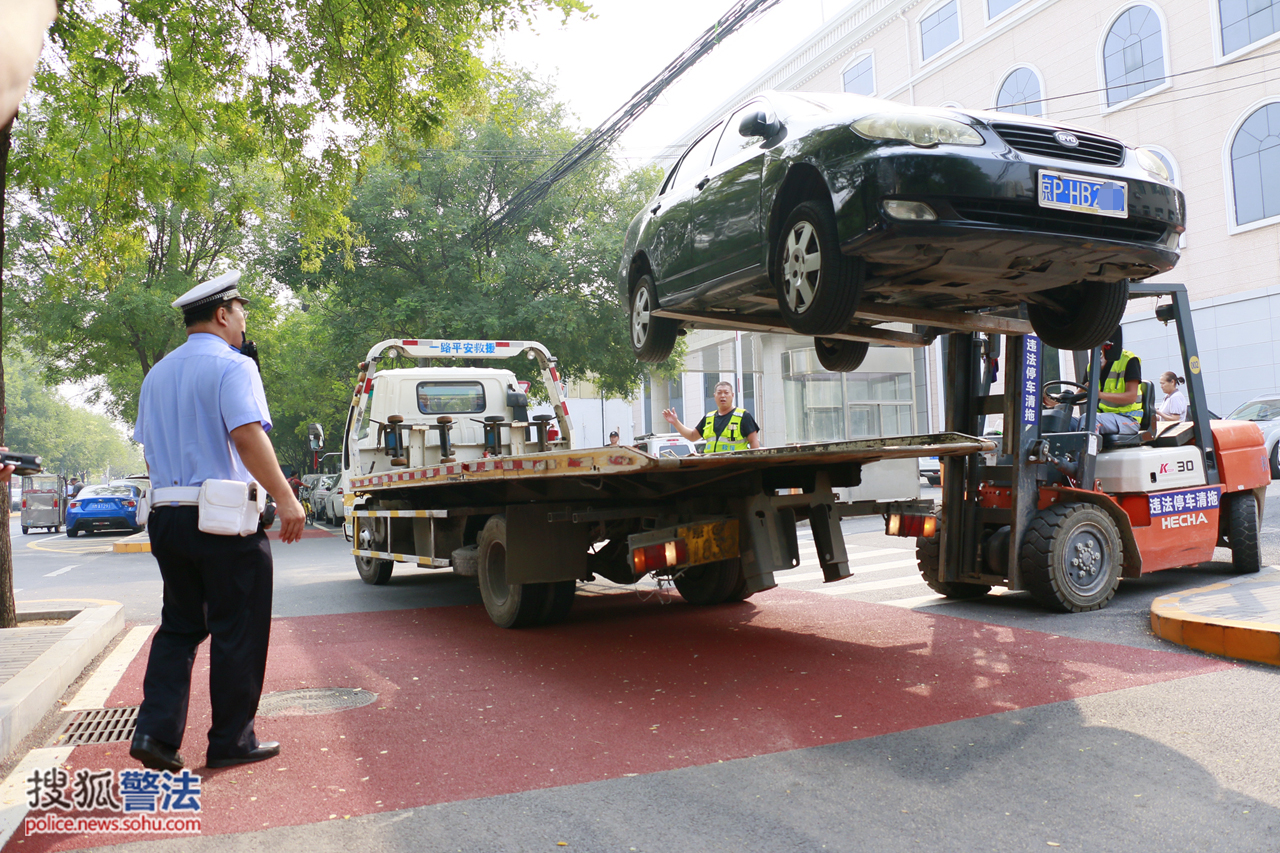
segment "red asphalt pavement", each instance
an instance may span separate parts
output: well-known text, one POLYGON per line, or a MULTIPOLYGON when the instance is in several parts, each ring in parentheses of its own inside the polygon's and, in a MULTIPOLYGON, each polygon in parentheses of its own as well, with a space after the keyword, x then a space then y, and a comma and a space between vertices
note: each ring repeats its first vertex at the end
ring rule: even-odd
MULTIPOLYGON (((197 657, 185 757, 202 778, 203 834, 241 832, 661 771, 870 737, 1222 670, 1235 665, 1199 657, 1079 640, 887 606, 778 589, 737 605, 707 608, 639 599, 633 592, 579 597, 568 623, 549 628, 508 632, 492 626, 481 607, 469 606, 278 619, 273 626, 266 692, 319 687, 358 687, 378 693, 378 701, 366 707, 323 715, 258 718, 258 737, 282 741, 282 755, 267 762, 222 770, 203 769, 204 733, 208 728, 207 655, 197 657)), ((21 829, 4 849, 8 853, 72 849, 135 840, 127 836, 33 836, 20 845, 21 829)), ((76 747, 71 769, 137 768, 123 743, 76 747)), ((108 706, 139 704, 146 647, 130 665, 108 706)))

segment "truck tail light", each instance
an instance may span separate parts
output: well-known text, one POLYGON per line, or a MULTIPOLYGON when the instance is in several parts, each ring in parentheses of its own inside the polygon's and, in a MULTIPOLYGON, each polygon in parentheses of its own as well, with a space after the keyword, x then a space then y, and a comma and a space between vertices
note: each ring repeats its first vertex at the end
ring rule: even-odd
POLYGON ((24 497, 21 502, 21 506, 22 510, 27 508, 27 502, 25 497, 24 497))
POLYGON ((632 560, 634 573, 638 576, 654 571, 672 568, 688 561, 688 551, 687 544, 684 539, 677 539, 668 542, 639 547, 632 551, 632 560))
POLYGON ((913 515, 893 513, 886 516, 886 534, 904 537, 931 537, 936 533, 937 518, 933 515, 913 515))
POLYGON ((59 503, 58 498, 55 497, 53 500, 53 508, 56 509, 59 507, 59 503))

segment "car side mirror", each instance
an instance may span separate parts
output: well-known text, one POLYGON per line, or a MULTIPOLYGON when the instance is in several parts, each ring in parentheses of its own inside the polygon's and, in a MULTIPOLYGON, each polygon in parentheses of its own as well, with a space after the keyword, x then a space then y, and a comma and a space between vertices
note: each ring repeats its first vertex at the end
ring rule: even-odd
POLYGON ((780 126, 778 122, 770 122, 764 111, 758 111, 745 115, 740 122, 738 130, 740 135, 744 137, 761 137, 768 138, 774 135, 780 126))

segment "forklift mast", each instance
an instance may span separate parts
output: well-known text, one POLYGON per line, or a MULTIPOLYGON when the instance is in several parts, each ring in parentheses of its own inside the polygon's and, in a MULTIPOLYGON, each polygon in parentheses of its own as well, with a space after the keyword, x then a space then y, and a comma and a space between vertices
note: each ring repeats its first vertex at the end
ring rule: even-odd
MULTIPOLYGON (((1056 465, 1069 461, 1078 488, 1095 491, 1095 469, 1102 438, 1095 433, 1100 387, 1101 348, 1094 348, 1089 361, 1088 396, 1078 432, 1050 433, 1042 432, 1042 388, 1044 345, 1034 334, 1008 335, 1003 350, 1005 361, 1004 395, 990 395, 1001 349, 998 335, 968 332, 948 335, 948 373, 951 392, 945 402, 946 430, 982 436, 986 415, 1003 414, 1003 437, 997 461, 991 465, 981 454, 941 459, 943 480, 938 581, 1004 584, 1012 591, 1024 588, 1019 558, 1025 534, 1037 512, 1041 485, 1049 481, 1056 465), (979 506, 978 493, 982 487, 1009 490, 1009 509, 979 506), (985 558, 979 565, 980 538, 986 527, 1008 525, 1007 544, 993 535, 987 544, 985 558)), ((1155 317, 1165 323, 1175 321, 1184 367, 1194 445, 1202 454, 1207 485, 1220 483, 1209 426, 1209 414, 1186 288, 1183 284, 1130 283, 1130 298, 1170 297, 1171 302, 1157 306, 1155 317)), ((1026 320, 1025 307, 1021 308, 1020 319, 1026 320)))

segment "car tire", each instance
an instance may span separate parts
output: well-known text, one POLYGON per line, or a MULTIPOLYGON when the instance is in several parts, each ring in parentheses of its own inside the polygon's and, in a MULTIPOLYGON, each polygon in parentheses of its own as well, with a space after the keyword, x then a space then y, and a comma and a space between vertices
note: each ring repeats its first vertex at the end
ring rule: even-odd
POLYGON ((651 313, 659 308, 656 288, 652 275, 644 274, 635 284, 631 297, 629 309, 629 324, 632 349, 636 360, 645 363, 661 363, 667 361, 674 347, 678 331, 678 323, 668 318, 656 317, 651 313))
POLYGON ((75 538, 79 535, 80 531, 77 529, 72 527, 68 527, 66 532, 67 538, 75 538))
POLYGON ((862 341, 854 341, 839 339, 815 337, 814 342, 817 358, 822 367, 831 372, 850 372, 856 370, 863 362, 869 350, 869 343, 862 341))
POLYGON ((841 252, 834 217, 828 206, 814 201, 805 201, 794 208, 781 229, 775 251, 773 277, 780 311, 785 323, 797 333, 816 336, 829 335, 845 329, 851 322, 861 296, 863 263, 860 258, 847 256, 841 252))
POLYGON ((1270 461, 1271 475, 1272 479, 1280 478, 1280 440, 1279 438, 1273 447, 1270 456, 1270 461))
POLYGON ((1085 282, 1056 288, 1045 293, 1058 305, 1054 307, 1034 302, 1028 304, 1028 316, 1034 331, 1044 343, 1060 350, 1077 351, 1090 350, 1105 342, 1120 323, 1128 304, 1129 281, 1123 280, 1119 282, 1085 282))

